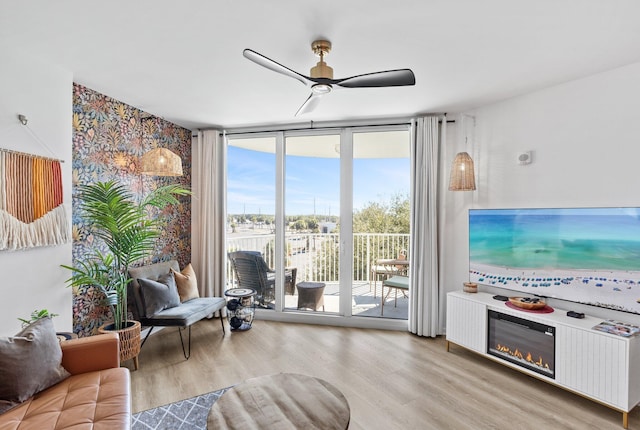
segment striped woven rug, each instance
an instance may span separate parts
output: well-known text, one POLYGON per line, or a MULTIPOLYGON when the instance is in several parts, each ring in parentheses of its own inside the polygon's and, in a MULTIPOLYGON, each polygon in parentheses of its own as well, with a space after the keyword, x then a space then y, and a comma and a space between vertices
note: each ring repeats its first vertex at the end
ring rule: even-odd
POLYGON ((223 389, 187 399, 134 414, 132 417, 132 430, 206 430, 208 413, 213 404, 228 388, 223 389))

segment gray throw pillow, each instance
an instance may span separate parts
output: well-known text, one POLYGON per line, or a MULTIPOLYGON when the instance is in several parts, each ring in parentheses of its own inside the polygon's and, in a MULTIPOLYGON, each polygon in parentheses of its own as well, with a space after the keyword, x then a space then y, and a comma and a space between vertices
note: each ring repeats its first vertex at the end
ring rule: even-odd
POLYGON ((145 317, 150 318, 160 311, 180 305, 180 299, 173 273, 169 273, 160 277, 157 281, 141 278, 137 280, 140 286, 140 289, 145 309, 145 317))
POLYGON ((35 394, 61 381, 71 375, 61 366, 62 352, 51 317, 37 320, 12 337, 0 338, 0 414, 27 400, 35 394))

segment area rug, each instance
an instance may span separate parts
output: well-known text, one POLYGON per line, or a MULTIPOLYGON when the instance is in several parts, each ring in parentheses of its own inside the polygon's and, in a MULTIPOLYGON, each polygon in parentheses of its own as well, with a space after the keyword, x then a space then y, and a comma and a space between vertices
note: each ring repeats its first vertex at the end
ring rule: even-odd
POLYGON ((132 430, 206 430, 208 413, 213 403, 230 387, 191 398, 137 413, 132 415, 132 430))

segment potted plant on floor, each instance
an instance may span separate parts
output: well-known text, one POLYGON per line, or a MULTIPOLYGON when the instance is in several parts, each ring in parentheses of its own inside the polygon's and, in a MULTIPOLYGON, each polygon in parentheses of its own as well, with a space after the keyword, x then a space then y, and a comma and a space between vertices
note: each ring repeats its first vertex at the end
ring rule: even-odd
POLYGON ((161 209, 171 204, 179 204, 177 197, 192 194, 189 190, 177 185, 169 185, 158 188, 152 191, 138 202, 127 188, 113 181, 84 185, 79 187, 81 198, 81 217, 89 225, 94 236, 102 241, 108 251, 104 252, 94 246, 91 253, 73 267, 62 265, 73 272, 71 276, 66 282, 69 287, 93 286, 103 293, 105 305, 109 306, 114 321, 101 326, 100 331, 118 331, 120 335, 121 361, 133 358, 137 369, 137 358, 140 348, 140 322, 127 320, 127 291, 129 282, 128 269, 134 263, 148 256, 154 249, 155 243, 160 234, 161 219, 150 218, 147 213, 147 208, 154 207, 161 209))

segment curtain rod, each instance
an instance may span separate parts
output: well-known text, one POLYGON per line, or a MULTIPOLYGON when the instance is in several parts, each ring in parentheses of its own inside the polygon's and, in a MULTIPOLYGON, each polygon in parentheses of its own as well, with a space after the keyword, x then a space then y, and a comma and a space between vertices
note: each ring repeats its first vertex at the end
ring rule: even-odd
MULTIPOLYGON (((251 134, 264 133, 279 132, 296 131, 319 130, 327 130, 345 128, 363 128, 380 127, 393 126, 410 125, 410 122, 389 123, 385 124, 360 125, 350 126, 326 126, 314 127, 312 122, 310 127, 289 128, 275 129, 262 130, 230 132, 224 133, 228 136, 243 134, 251 134)), ((223 135, 222 131, 220 134, 223 135)))
MULTIPOLYGON (((293 131, 325 130, 348 128, 364 128, 383 127, 396 126, 409 125, 412 123, 407 121, 379 124, 371 124, 367 125, 365 124, 349 126, 343 125, 345 126, 329 126, 313 127, 313 120, 310 127, 288 128, 245 131, 229 132, 220 132, 220 135, 232 136, 235 135, 260 134, 293 131)), ((455 123, 455 120, 446 120, 446 123, 455 123)), ((444 120, 439 120, 440 124, 444 120)))

